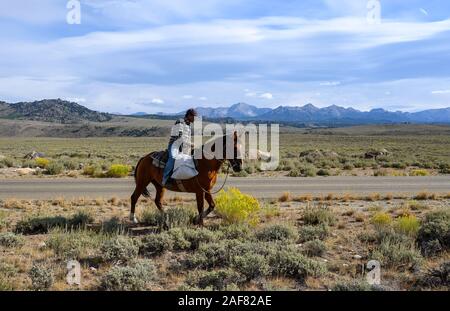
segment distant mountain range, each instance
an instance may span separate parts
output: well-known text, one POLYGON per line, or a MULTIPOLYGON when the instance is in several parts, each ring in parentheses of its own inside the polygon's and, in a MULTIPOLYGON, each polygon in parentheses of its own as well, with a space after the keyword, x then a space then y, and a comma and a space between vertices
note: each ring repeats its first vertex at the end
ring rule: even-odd
MULTIPOLYGON (((398 123, 450 123, 450 108, 432 109, 413 113, 397 111, 393 112, 382 109, 373 109, 369 111, 361 111, 351 108, 345 108, 334 105, 323 108, 318 108, 311 104, 299 107, 285 106, 280 106, 274 109, 268 108, 259 108, 242 102, 228 107, 209 108, 201 107, 196 108, 199 114, 208 119, 247 121, 263 121, 302 125, 323 125, 328 126, 365 124, 398 123)), ((32 102, 21 102, 12 104, 0 101, 0 118, 51 122, 64 124, 69 123, 77 123, 86 121, 95 122, 105 122, 114 119, 115 115, 91 110, 79 104, 59 99, 46 99, 32 102)), ((138 112, 130 116, 138 118, 156 118, 169 119, 184 115, 184 112, 169 114, 147 115, 143 112, 138 112)))
MULTIPOLYGON (((196 108, 199 114, 207 118, 230 118, 243 121, 249 121, 254 120, 278 122, 313 124, 368 124, 391 123, 402 123, 406 122, 417 123, 450 123, 450 108, 432 109, 413 113, 397 111, 393 112, 382 109, 373 109, 369 111, 362 111, 351 108, 345 108, 334 105, 323 108, 318 108, 311 104, 299 107, 287 106, 280 106, 274 109, 266 108, 260 108, 243 103, 239 103, 229 107, 210 108, 200 107, 196 108)), ((183 111, 173 115, 183 115, 183 111)))

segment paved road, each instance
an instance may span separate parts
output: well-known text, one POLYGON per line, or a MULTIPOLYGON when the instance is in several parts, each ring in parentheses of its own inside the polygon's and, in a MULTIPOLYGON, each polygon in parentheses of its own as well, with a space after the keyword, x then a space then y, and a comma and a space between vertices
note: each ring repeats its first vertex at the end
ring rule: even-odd
MULTIPOLYGON (((337 176, 333 177, 295 178, 286 177, 228 178, 227 187, 237 187, 242 191, 260 198, 266 198, 277 197, 285 191, 290 191, 293 195, 310 194, 314 195, 331 193, 338 194, 346 193, 363 194, 378 193, 382 194, 391 193, 414 194, 421 191, 425 191, 440 193, 450 193, 450 176, 416 177, 372 177, 337 176)), ((0 199, 14 198, 19 199, 49 199, 63 197, 67 199, 83 197, 90 198, 108 197, 116 196, 122 198, 129 197, 135 187, 133 178, 121 179, 92 179, 84 178, 76 179, 66 178, 44 179, 0 179, 0 199)), ((149 186, 150 193, 154 193, 154 186, 149 186)), ((216 187, 220 187, 223 180, 219 180, 216 187)))

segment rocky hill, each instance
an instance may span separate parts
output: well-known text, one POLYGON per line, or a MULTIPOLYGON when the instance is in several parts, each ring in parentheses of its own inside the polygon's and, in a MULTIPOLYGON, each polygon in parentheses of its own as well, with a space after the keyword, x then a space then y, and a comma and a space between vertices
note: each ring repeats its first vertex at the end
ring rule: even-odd
POLYGON ((100 122, 108 121, 112 119, 112 115, 91 110, 79 104, 59 99, 47 99, 43 100, 30 102, 21 102, 10 104, 4 102, 0 102, 0 118, 9 119, 29 120, 59 123, 63 124, 78 123, 83 121, 100 122))

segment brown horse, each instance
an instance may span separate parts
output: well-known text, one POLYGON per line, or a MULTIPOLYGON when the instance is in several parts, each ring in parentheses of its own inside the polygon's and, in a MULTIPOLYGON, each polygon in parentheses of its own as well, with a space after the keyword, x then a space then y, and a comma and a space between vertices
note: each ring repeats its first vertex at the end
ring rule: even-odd
POLYGON ((166 189, 173 191, 180 192, 196 193, 197 206, 199 215, 197 216, 196 223, 203 226, 203 220, 208 214, 214 210, 215 204, 211 192, 217 180, 218 173, 224 163, 228 161, 234 172, 238 172, 242 170, 242 160, 238 155, 240 154, 237 131, 233 135, 227 136, 223 136, 210 143, 209 150, 214 152, 217 144, 222 144, 223 156, 220 160, 215 157, 211 159, 205 158, 204 153, 205 145, 202 146, 202 158, 197 160, 197 167, 198 175, 190 179, 184 180, 183 179, 181 189, 176 183, 172 183, 166 186, 162 186, 163 169, 153 165, 153 160, 150 153, 139 160, 135 170, 135 175, 136 187, 131 197, 131 203, 130 220, 136 223, 135 210, 136 204, 141 194, 148 198, 150 195, 147 189, 149 182, 153 184, 156 190, 155 203, 160 212, 164 213, 162 201, 166 189), (230 160, 226 158, 226 150, 227 146, 233 147, 233 156, 230 160), (205 198, 209 206, 204 212, 204 202, 205 198))

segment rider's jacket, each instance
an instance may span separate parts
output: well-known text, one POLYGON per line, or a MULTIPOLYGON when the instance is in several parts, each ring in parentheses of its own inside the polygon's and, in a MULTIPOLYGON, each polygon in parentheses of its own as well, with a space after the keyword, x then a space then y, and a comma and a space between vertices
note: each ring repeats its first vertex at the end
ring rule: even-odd
POLYGON ((187 123, 185 119, 181 118, 181 119, 177 120, 171 130, 171 136, 169 141, 169 145, 176 143, 179 148, 180 148, 181 152, 186 154, 190 154, 191 148, 191 128, 189 124, 187 123))

